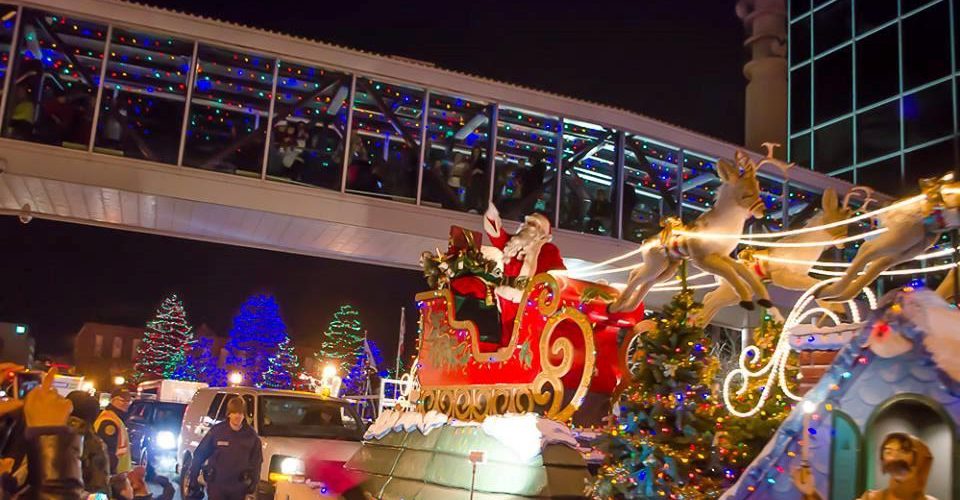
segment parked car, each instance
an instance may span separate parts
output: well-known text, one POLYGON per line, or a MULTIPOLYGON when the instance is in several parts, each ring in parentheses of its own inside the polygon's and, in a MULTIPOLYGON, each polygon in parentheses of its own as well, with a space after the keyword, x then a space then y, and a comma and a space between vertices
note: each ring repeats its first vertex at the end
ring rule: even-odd
POLYGON ((226 403, 230 395, 241 395, 246 402, 248 423, 254 427, 263 442, 263 461, 257 493, 257 498, 273 498, 276 482, 304 474, 304 458, 319 455, 326 460, 345 463, 360 449, 364 428, 359 416, 348 401, 305 392, 236 387, 199 389, 187 407, 180 433, 178 471, 183 482, 191 465, 193 454, 200 441, 213 425, 226 418, 226 403))
POLYGON ((131 403, 125 422, 128 429, 132 456, 137 463, 146 467, 148 477, 152 477, 157 472, 165 473, 174 472, 176 468, 177 446, 184 413, 187 405, 183 403, 158 400, 154 395, 143 395, 131 403))

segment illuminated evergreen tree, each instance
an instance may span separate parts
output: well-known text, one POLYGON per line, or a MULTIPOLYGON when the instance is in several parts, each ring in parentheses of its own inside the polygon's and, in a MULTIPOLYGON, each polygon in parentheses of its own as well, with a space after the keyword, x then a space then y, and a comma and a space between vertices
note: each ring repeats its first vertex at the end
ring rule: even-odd
POLYGON ((204 382, 214 387, 225 386, 227 382, 226 377, 226 371, 218 366, 219 357, 218 354, 213 352, 213 339, 208 337, 198 337, 194 344, 190 360, 196 368, 198 381, 204 382))
POLYGON ((189 347, 193 339, 192 327, 188 323, 183 305, 176 293, 165 298, 156 312, 155 318, 147 322, 143 338, 139 345, 137 350, 134 374, 135 381, 160 378, 173 371, 176 367, 176 363, 181 362, 183 354, 189 347))
POLYGON ((334 315, 325 332, 321 345, 321 350, 314 355, 322 364, 333 363, 341 375, 348 373, 356 361, 357 357, 361 355, 363 350, 364 332, 362 327, 358 310, 350 305, 342 305, 334 315))
POLYGON ((297 382, 302 371, 299 360, 294 351, 293 347, 290 343, 290 339, 286 338, 280 344, 275 355, 269 358, 267 370, 263 373, 262 378, 258 386, 262 387, 280 389, 293 389, 297 382))
POLYGON ((194 345, 185 346, 184 350, 177 352, 171 359, 170 364, 166 366, 163 378, 167 379, 187 381, 199 381, 199 375, 196 364, 194 362, 193 357, 194 345))
POLYGON ((711 390, 717 370, 717 360, 708 356, 709 340, 704 331, 688 321, 700 306, 695 303, 692 292, 688 290, 680 293, 666 306, 653 331, 641 336, 640 359, 645 362, 637 369, 635 383, 626 391, 619 422, 602 437, 601 447, 608 455, 592 487, 592 494, 602 498, 667 498, 696 499, 716 496, 731 483, 738 471, 730 467, 728 460, 729 449, 723 422, 725 411, 711 390))
POLYGON ((263 373, 267 371, 270 358, 274 356, 282 342, 288 338, 286 327, 280 315, 279 307, 273 296, 263 295, 256 295, 247 299, 234 319, 229 339, 226 345, 227 353, 226 366, 241 372, 245 384, 257 385, 262 381, 263 373))

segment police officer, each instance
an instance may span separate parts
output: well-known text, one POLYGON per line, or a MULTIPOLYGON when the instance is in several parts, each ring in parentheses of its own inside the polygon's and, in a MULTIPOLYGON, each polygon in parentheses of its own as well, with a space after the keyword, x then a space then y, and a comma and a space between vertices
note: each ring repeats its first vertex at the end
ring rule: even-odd
POLYGON ((204 463, 204 478, 208 489, 207 493, 210 500, 243 500, 245 496, 254 494, 259 481, 262 458, 261 442, 256 432, 246 421, 246 403, 240 396, 233 396, 227 403, 227 420, 214 425, 202 439, 194 454, 187 482, 187 497, 196 498, 203 496, 197 480, 204 463))
POLYGON ((131 401, 130 394, 124 391, 113 395, 109 404, 99 415, 93 425, 94 431, 106 444, 109 457, 111 474, 115 475, 128 473, 132 468, 132 462, 129 439, 126 427, 124 423, 131 401))

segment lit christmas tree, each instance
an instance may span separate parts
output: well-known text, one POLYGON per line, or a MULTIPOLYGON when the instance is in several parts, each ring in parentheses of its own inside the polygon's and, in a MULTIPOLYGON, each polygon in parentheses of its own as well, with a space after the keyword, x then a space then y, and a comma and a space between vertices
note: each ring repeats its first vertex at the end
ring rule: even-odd
POLYGON ((267 388, 284 389, 293 389, 297 382, 302 371, 299 360, 290 342, 289 338, 285 338, 279 346, 275 355, 270 358, 268 362, 268 369, 263 373, 262 378, 258 386, 267 388))
POLYGON ((282 342, 288 337, 285 324, 281 318, 278 305, 272 296, 262 295, 251 296, 242 306, 239 313, 235 318, 226 347, 227 351, 226 366, 240 371, 246 384, 257 384, 262 381, 262 375, 268 368, 270 358, 274 356, 282 342))
MULTIPOLYGON (((342 394, 347 395, 361 395, 364 393, 365 383, 373 373, 382 378, 389 376, 387 370, 383 369, 383 359, 379 349, 374 341, 368 339, 369 351, 373 359, 372 363, 368 361, 370 357, 367 352, 367 350, 362 348, 353 365, 348 372, 342 383, 342 394)), ((372 388, 376 391, 379 390, 379 386, 372 388)))
POLYGON ((325 332, 321 345, 321 350, 314 355, 322 364, 333 363, 337 368, 340 374, 348 373, 363 349, 364 333, 361 324, 358 310, 350 305, 342 305, 334 315, 325 332))
POLYGON ((222 368, 218 367, 218 360, 219 356, 213 352, 213 339, 208 337, 199 337, 194 343, 192 352, 190 358, 191 363, 194 365, 197 373, 197 379, 214 387, 225 386, 227 382, 226 377, 226 372, 222 368))
POLYGON ((160 378, 173 371, 178 361, 178 354, 182 355, 189 347, 193 339, 192 329, 187 320, 185 311, 181 301, 175 293, 164 299, 157 311, 154 319, 147 322, 143 338, 138 347, 134 375, 135 381, 160 378))
POLYGON ((163 378, 167 379, 187 381, 199 381, 199 375, 196 364, 192 358, 193 356, 194 346, 192 345, 176 353, 171 359, 170 364, 166 366, 163 376, 163 378))
POLYGON ((688 290, 678 294, 664 309, 653 332, 641 336, 641 358, 646 361, 636 372, 637 381, 626 392, 619 422, 604 436, 601 449, 607 452, 607 459, 592 487, 592 495, 602 497, 699 499, 718 496, 722 489, 730 485, 738 472, 729 466, 729 445, 724 428, 724 409, 710 389, 717 371, 717 360, 708 356, 709 340, 702 329, 687 323, 699 307, 694 301, 692 292, 688 290))

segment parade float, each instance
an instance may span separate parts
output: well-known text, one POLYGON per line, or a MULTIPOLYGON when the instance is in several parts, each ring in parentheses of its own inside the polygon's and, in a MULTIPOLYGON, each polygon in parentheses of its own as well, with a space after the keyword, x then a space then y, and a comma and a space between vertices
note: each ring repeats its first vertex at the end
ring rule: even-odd
POLYGON ((938 292, 900 287, 878 300, 868 287, 877 277, 948 271, 956 264, 927 265, 925 261, 950 257, 952 249, 934 248, 959 225, 960 188, 949 175, 921 183, 922 194, 874 208, 871 190, 859 187, 840 197, 830 189, 823 194, 821 210, 801 228, 774 233, 744 234, 744 222, 763 211, 753 160, 738 151, 733 162, 718 162, 717 174, 722 182, 712 209, 689 224, 665 218, 662 231, 631 252, 594 265, 566 271, 559 249, 550 242, 550 221, 538 214, 529 215, 513 236, 506 233, 494 206, 484 216, 484 233, 452 227, 447 250, 423 253, 421 261, 430 290, 416 295, 421 320, 417 359, 404 378, 402 396, 367 429, 364 446, 346 467, 367 477, 366 492, 375 498, 556 498, 560 497, 639 498, 898 498, 899 492, 935 491, 939 498, 957 498, 956 425, 960 403, 955 332, 960 316, 943 298, 955 296, 955 280, 945 279, 938 292), (743 345, 737 366, 723 373, 703 327, 720 307, 766 310, 753 345, 743 345), (804 292, 786 316, 772 307, 766 285, 804 292), (652 318, 644 318, 643 297, 656 290, 680 292, 652 318), (851 263, 820 260, 826 248, 865 240, 851 263), (611 264, 633 258, 640 261, 617 269, 630 271, 625 285, 589 280, 609 271, 611 264), (601 435, 596 450, 583 448, 584 434, 601 435), (692 290, 713 287, 701 307, 692 290), (602 456, 600 468, 588 469, 584 456, 602 456), (852 235, 847 229, 865 220, 869 226, 852 235), (892 269, 908 262, 921 262, 920 267, 892 269), (713 277, 712 286, 688 282, 713 277), (703 272, 688 275, 688 264, 703 272))

